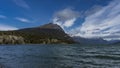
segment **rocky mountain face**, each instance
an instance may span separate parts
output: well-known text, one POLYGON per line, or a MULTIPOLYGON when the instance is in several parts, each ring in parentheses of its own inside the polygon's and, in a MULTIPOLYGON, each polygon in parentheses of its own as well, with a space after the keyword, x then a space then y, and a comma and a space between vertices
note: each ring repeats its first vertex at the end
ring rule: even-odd
POLYGON ((1 35, 0 38, 0 44, 24 44, 25 43, 24 38, 20 36, 8 35, 1 35))
MULTIPOLYGON (((7 40, 12 40, 16 41, 16 39, 13 38, 15 37, 19 38, 17 40, 24 41, 20 43, 22 43, 25 42, 23 43, 30 44, 71 44, 76 42, 68 35, 64 32, 64 31, 59 25, 50 23, 48 24, 46 24, 42 26, 30 28, 28 28, 12 31, 2 31, 0 32, 0 36, 3 38, 7 40), (6 37, 10 37, 8 38, 6 39, 6 37)), ((12 44, 16 44, 18 43, 14 43, 12 44)), ((10 43, 11 44, 9 41, 8 45, 10 43)), ((0 40, 2 40, 1 38, 0 40)), ((3 41, 2 43, 4 43, 3 41)))

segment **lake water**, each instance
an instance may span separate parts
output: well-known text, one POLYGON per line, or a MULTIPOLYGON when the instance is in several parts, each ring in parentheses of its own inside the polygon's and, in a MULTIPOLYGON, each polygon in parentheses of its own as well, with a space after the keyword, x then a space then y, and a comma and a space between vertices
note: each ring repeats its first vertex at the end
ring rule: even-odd
POLYGON ((91 45, 12 45, 8 46, 2 45, 4 46, 0 46, 0 65, 4 67, 0 67, 2 68, 119 68, 120 66, 120 46, 118 45, 100 45, 102 46, 94 45, 95 46, 91 45))

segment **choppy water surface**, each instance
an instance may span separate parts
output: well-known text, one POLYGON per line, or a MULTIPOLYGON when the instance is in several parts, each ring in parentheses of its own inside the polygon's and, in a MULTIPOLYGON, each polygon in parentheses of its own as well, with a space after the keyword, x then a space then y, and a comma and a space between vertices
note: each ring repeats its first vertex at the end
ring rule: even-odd
POLYGON ((0 46, 0 65, 4 66, 2 67, 5 68, 119 68, 120 66, 120 46, 118 45, 113 45, 107 46, 109 45, 104 46, 102 45, 100 46, 94 45, 95 46, 91 45, 27 45, 7 46, 3 45, 5 46, 0 46))

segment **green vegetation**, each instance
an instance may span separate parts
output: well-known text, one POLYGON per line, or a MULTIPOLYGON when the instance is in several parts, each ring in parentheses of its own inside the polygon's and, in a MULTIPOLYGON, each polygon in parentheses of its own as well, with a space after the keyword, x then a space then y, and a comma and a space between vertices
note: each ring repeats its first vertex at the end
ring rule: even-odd
POLYGON ((45 29, 39 28, 27 28, 29 29, 24 29, 13 31, 0 31, 0 40, 4 40, 5 41, 1 41, 0 44, 70 44, 75 43, 72 39, 71 37, 70 37, 63 31, 55 29, 47 29, 43 28, 45 29))

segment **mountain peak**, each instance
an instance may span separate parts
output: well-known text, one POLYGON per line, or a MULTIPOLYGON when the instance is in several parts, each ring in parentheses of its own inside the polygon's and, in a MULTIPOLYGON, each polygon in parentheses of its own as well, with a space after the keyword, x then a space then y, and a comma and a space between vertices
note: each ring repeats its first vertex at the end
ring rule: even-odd
POLYGON ((63 31, 63 29, 58 25, 53 23, 50 23, 43 25, 38 28, 49 29, 58 29, 63 31))

